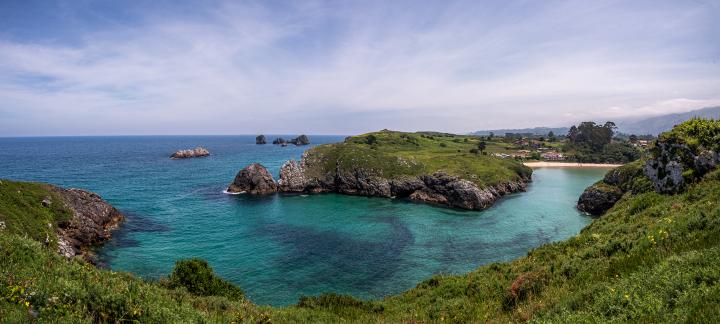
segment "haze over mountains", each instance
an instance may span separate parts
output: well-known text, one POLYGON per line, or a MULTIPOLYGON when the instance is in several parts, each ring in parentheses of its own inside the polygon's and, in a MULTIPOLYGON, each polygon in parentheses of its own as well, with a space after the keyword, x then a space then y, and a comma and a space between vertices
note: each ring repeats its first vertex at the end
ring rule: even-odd
MULTIPOLYGON (((611 120, 617 124, 619 133, 643 135, 648 134, 656 136, 660 133, 669 130, 674 126, 684 121, 694 117, 711 118, 717 119, 720 118, 720 106, 704 108, 687 112, 668 114, 646 118, 639 118, 611 120)), ((506 133, 530 133, 536 135, 545 135, 551 131, 557 135, 566 134, 570 127, 535 127, 533 128, 481 130, 471 133, 473 135, 486 136, 492 133, 496 135, 503 135, 506 133)), ((607 120, 597 120, 596 122, 604 123, 607 120)))

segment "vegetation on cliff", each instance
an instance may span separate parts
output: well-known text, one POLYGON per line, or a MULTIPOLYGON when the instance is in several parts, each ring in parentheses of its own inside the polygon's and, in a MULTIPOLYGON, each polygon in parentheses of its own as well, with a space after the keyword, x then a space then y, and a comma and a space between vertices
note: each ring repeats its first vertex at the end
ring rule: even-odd
POLYGON ((323 145, 308 150, 307 159, 316 163, 309 163, 307 172, 310 176, 322 178, 339 170, 367 169, 386 179, 394 179, 432 174, 439 171, 470 181, 480 187, 491 186, 510 181, 516 181, 529 178, 532 170, 511 159, 503 159, 483 154, 477 149, 482 140, 476 137, 437 133, 409 133, 385 130, 377 132, 349 137, 342 143, 323 145))

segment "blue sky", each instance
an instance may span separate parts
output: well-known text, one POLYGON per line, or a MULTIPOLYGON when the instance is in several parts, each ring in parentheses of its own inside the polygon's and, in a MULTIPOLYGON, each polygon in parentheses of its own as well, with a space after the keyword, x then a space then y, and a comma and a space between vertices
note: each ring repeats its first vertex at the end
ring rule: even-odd
POLYGON ((720 0, 669 1, 161 1, 22 1, 4 0, 0 2, 0 136, 53 135, 305 133, 314 134, 353 134, 383 129, 465 132, 479 129, 539 126, 562 126, 579 121, 629 118, 683 111, 720 104, 720 0))

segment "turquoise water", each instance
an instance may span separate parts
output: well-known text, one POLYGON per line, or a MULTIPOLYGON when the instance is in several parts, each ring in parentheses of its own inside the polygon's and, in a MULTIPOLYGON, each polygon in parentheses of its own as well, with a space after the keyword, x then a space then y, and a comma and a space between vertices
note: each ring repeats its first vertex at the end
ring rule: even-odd
MULTIPOLYGON (((206 258, 220 275, 240 285, 255 303, 281 305, 294 304, 300 296, 332 291, 367 298, 376 298, 400 292, 437 273, 464 273, 491 262, 513 259, 544 243, 565 239, 579 232, 591 219, 575 210, 575 201, 584 188, 601 178, 606 170, 588 169, 537 169, 527 192, 508 196, 487 211, 469 212, 389 199, 342 196, 333 194, 257 197, 224 195, 222 191, 239 169, 249 163, 260 161, 276 175, 283 160, 299 157, 305 147, 256 146, 251 136, 166 136, 152 137, 0 138, 0 178, 43 181, 70 187, 81 187, 96 191, 127 215, 127 221, 100 253, 103 264, 115 270, 131 272, 149 278, 157 278, 169 274, 176 259, 195 257, 206 258), (197 146, 206 146, 214 154, 208 158, 173 160, 166 158, 173 150, 197 146)), ((310 136, 314 143, 341 141, 342 137, 310 136)))

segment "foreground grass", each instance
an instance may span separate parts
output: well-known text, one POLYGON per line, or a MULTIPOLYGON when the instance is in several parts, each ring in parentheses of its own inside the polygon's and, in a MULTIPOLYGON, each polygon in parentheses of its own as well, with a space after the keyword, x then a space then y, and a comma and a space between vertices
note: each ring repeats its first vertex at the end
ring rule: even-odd
MULTIPOLYGON (((240 292, 220 284, 224 296, 200 296, 179 285, 143 281, 131 275, 97 269, 83 262, 65 260, 41 243, 17 233, 0 232, 0 318, 8 322, 24 322, 36 317, 41 322, 138 321, 147 322, 254 322, 270 320, 276 322, 511 322, 527 321, 548 322, 589 322, 624 321, 647 322, 718 322, 720 315, 720 170, 707 174, 681 194, 665 195, 649 192, 634 195, 630 192, 606 214, 592 223, 578 235, 566 241, 544 245, 515 261, 484 266, 466 275, 432 277, 406 292, 376 301, 361 301, 351 297, 331 294, 304 298, 295 306, 282 308, 258 306, 243 298, 240 292)), ((199 289, 206 295, 208 290, 199 289)))
POLYGON ((475 152, 481 140, 477 137, 435 133, 410 133, 385 130, 351 137, 340 143, 322 145, 308 150, 309 160, 316 163, 310 163, 309 175, 320 178, 328 174, 333 174, 338 168, 342 170, 365 169, 385 178, 392 179, 430 174, 440 170, 473 182, 481 187, 495 185, 499 183, 531 177, 531 169, 512 159, 503 159, 475 152))

